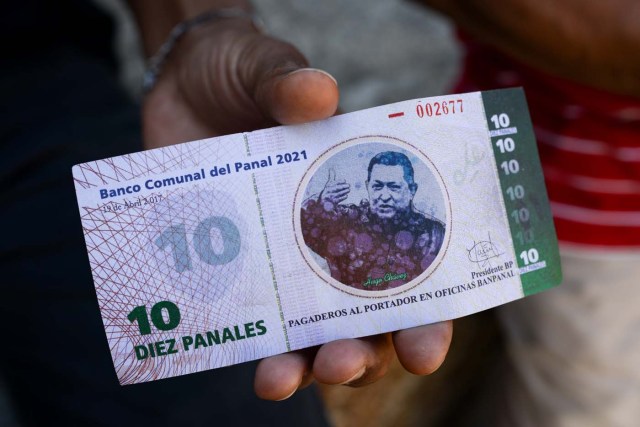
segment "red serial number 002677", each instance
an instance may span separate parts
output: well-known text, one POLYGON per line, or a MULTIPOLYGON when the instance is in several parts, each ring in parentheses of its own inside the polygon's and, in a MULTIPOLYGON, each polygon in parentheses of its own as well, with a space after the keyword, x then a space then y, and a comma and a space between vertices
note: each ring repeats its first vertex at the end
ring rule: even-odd
POLYGON ((421 103, 416 106, 416 110, 417 116, 421 118, 426 116, 428 117, 446 115, 452 114, 463 113, 463 99, 455 99, 457 100, 452 100, 437 102, 437 101, 432 103, 430 102, 423 105, 421 103))

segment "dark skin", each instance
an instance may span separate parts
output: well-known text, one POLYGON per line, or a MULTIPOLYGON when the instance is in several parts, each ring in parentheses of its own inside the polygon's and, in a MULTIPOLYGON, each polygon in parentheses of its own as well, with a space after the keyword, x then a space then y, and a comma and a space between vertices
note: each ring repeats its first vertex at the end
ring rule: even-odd
MULTIPOLYGON (((253 130, 278 124, 294 124, 327 118, 336 113, 340 91, 334 78, 322 71, 308 68, 308 62, 293 46, 261 34, 248 19, 234 18, 219 21, 192 30, 176 45, 155 87, 146 97, 143 106, 143 127, 145 147, 152 148, 229 133, 253 130)), ((356 387, 374 382, 384 375, 395 356, 410 373, 424 375, 434 372, 444 360, 452 338, 452 322, 448 321, 360 339, 348 339, 331 342, 316 348, 274 356, 261 360, 255 375, 255 391, 259 397, 270 400, 285 399, 314 380, 327 384, 346 384, 356 387)), ((250 9, 248 2, 231 0, 129 0, 138 20, 147 56, 155 53, 174 25, 208 10, 232 6, 250 9)))
POLYGON ((640 97, 640 5, 637 0, 564 0, 560 1, 550 0, 413 0, 419 3, 427 5, 443 13, 475 37, 495 46, 510 55, 538 69, 581 83, 620 94, 640 97))

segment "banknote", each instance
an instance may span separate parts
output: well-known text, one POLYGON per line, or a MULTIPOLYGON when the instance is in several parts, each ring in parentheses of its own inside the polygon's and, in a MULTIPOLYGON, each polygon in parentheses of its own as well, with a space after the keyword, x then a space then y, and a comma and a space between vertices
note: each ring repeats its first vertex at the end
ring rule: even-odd
POLYGON ((524 94, 520 88, 410 100, 342 115, 322 121, 212 138, 75 165, 73 171, 82 224, 101 313, 119 383, 132 384, 230 365, 340 339, 371 335, 464 316, 527 296, 559 284, 561 277, 557 241, 524 94))

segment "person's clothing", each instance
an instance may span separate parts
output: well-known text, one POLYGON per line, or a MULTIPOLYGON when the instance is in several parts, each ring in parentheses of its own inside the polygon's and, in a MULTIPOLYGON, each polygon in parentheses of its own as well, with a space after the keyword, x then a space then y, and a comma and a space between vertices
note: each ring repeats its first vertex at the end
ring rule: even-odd
POLYGON ((463 36, 466 50, 463 73, 455 91, 462 92, 517 86, 524 87, 537 139, 547 187, 559 239, 563 243, 583 246, 640 249, 640 99, 613 94, 549 75, 518 62, 492 48, 463 36))
POLYGON ((640 354, 640 311, 637 307, 640 282, 640 252, 623 253, 597 252, 586 250, 564 250, 562 257, 564 280, 562 285, 549 291, 506 305, 499 310, 500 318, 508 339, 507 350, 514 373, 505 378, 504 398, 507 403, 499 426, 510 427, 636 427, 640 418, 640 366, 637 359, 640 354))
POLYGON ((467 51, 463 75, 455 91, 474 91, 510 86, 523 86, 528 100, 561 249, 564 281, 558 288, 501 307, 497 310, 506 333, 510 369, 503 369, 504 383, 491 425, 515 427, 636 426, 640 417, 640 369, 636 359, 640 352, 640 313, 635 306, 640 297, 640 100, 612 94, 548 75, 524 65, 485 45, 463 36, 467 51))
MULTIPOLYGON (((14 57, 4 57, 0 73, 1 112, 0 117, 0 214, 4 230, 0 243, 0 320, 3 342, 0 358, 0 376, 20 426, 224 426, 228 425, 277 426, 291 425, 320 426, 328 425, 320 400, 313 388, 301 391, 285 402, 268 402, 258 399, 253 392, 254 363, 245 364, 149 383, 121 387, 118 383, 101 320, 84 242, 71 171, 74 164, 141 150, 139 109, 122 93, 115 79, 115 70, 110 59, 103 60, 97 47, 93 55, 65 39, 29 54, 28 45, 14 57)), ((90 15, 77 19, 92 19, 90 15)))
POLYGON ((369 202, 364 200, 358 205, 324 204, 314 199, 308 199, 302 209, 301 220, 303 237, 307 246, 327 261, 332 277, 342 283, 358 289, 379 290, 395 288, 411 281, 427 269, 435 259, 443 243, 445 228, 443 223, 435 219, 428 218, 423 214, 412 209, 396 214, 393 218, 382 219, 370 211, 369 202))
POLYGON ((27 60, 63 46, 71 46, 85 56, 90 56, 116 68, 115 56, 112 51, 114 31, 114 24, 108 16, 97 8, 94 1, 86 0, 21 0, 8 3, 0 17, 0 40, 4 40, 2 51, 3 67, 4 61, 27 60))

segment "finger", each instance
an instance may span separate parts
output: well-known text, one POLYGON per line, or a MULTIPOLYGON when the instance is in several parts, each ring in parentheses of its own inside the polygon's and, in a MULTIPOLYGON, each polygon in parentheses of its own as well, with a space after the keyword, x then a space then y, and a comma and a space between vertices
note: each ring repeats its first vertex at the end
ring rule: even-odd
POLYGON ((302 68, 284 74, 271 77, 262 82, 256 93, 256 100, 259 106, 266 114, 282 124, 295 124, 324 119, 332 116, 337 109, 339 97, 337 82, 332 76, 324 71, 310 68, 302 68))
POLYGON ((406 370, 414 374, 421 375, 431 374, 438 369, 444 360, 449 348, 452 339, 453 329, 453 323, 449 321, 448 321, 402 330, 393 333, 393 341, 396 353, 400 362, 406 370))
POLYGON ((203 55, 210 58, 206 72, 210 77, 204 86, 192 85, 193 80, 202 80, 202 69, 197 62, 181 80, 181 88, 189 91, 189 100, 193 107, 213 123, 227 131, 237 131, 272 126, 274 121, 284 124, 300 123, 327 118, 336 112, 338 101, 338 89, 334 78, 322 71, 306 68, 308 63, 304 56, 291 44, 257 33, 243 21, 233 21, 226 26, 216 26, 208 30, 215 34, 209 40, 217 43, 203 43, 195 56, 200 60, 203 55))
POLYGON ((349 339, 334 341, 321 346, 316 355, 313 367, 313 374, 317 381, 327 384, 343 384, 356 387, 371 383, 382 377, 386 372, 393 356, 393 348, 389 334, 383 334, 359 339, 349 339))
POLYGON ((254 385, 254 389, 258 397, 263 399, 276 401, 286 399, 292 395, 300 387, 306 386, 309 382, 311 362, 313 354, 308 351, 301 351, 282 354, 263 359, 258 365, 255 376, 254 385))
POLYGON ((341 193, 346 191, 346 192, 350 191, 350 186, 347 184, 340 184, 342 185, 337 185, 329 187, 327 190, 328 193, 341 193))
POLYGON ((325 71, 309 68, 303 55, 290 44, 263 36, 258 36, 251 39, 239 57, 238 62, 242 68, 240 74, 244 86, 264 115, 283 124, 293 124, 323 119, 332 116, 337 109, 339 94, 336 80, 325 71))
POLYGON ((303 377, 301 383, 298 388, 298 390, 301 390, 307 387, 313 383, 315 379, 311 370, 309 370, 303 377))
POLYGON ((348 198, 348 194, 344 194, 340 195, 337 195, 332 198, 333 199, 335 203, 340 203, 348 198))
POLYGON ((332 194, 331 193, 331 197, 336 198, 346 198, 350 192, 351 191, 347 190, 345 191, 336 192, 332 194))
POLYGON ((350 184, 343 180, 339 181, 333 181, 335 182, 333 185, 334 187, 339 188, 349 188, 350 186, 350 184))

